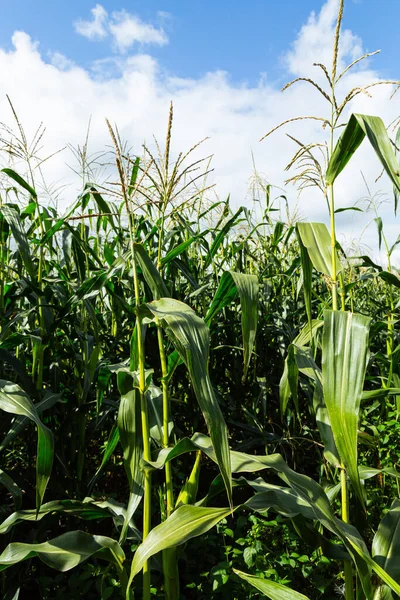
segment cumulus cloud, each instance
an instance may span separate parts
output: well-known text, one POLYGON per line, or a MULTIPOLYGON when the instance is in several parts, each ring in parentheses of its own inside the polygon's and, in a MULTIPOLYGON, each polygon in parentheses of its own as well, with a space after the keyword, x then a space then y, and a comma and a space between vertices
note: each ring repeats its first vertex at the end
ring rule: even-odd
POLYGON ((108 14, 102 5, 98 4, 91 10, 92 20, 77 20, 74 25, 76 32, 90 40, 101 40, 108 36, 107 28, 108 14))
MULTIPOLYGON (((119 55, 95 63, 89 71, 55 52, 50 62, 41 54, 39 46, 25 32, 16 32, 12 38, 13 50, 0 49, 0 111, 9 126, 13 118, 4 95, 10 95, 30 139, 41 121, 48 127, 43 142, 48 155, 69 144, 82 146, 90 117, 91 123, 89 150, 93 152, 106 148, 110 143, 104 117, 118 124, 121 136, 129 142, 135 152, 140 153, 143 141, 151 145, 153 133, 160 140, 164 139, 170 99, 174 102, 173 153, 188 149, 205 136, 211 137, 198 151, 197 157, 212 153, 214 172, 215 192, 223 199, 230 192, 233 204, 252 204, 247 185, 253 169, 252 152, 258 169, 275 186, 275 197, 283 193, 289 198, 292 212, 295 208, 302 218, 316 221, 327 220, 326 202, 317 191, 307 190, 298 199, 296 189, 283 183, 289 175, 283 170, 298 147, 284 133, 289 133, 306 143, 326 140, 327 133, 318 121, 300 121, 279 130, 259 144, 260 137, 284 120, 299 115, 328 115, 330 107, 313 87, 302 81, 282 93, 263 75, 256 86, 234 83, 227 72, 210 72, 199 78, 183 78, 165 73, 161 63, 148 54, 119 55)), ((283 58, 289 77, 319 72, 310 63, 325 60, 329 68, 337 5, 337 0, 328 0, 319 14, 312 14, 283 58)), ((337 181, 336 198, 338 207, 351 206, 366 193, 362 170, 373 193, 381 190, 387 193, 389 202, 380 208, 390 242, 397 238, 398 222, 394 217, 390 183, 385 175, 375 183, 381 168, 366 141, 337 181)), ((46 179, 65 186, 62 196, 63 205, 72 203, 80 183, 66 163, 71 164, 71 156, 62 151, 42 165, 46 179)), ((387 124, 398 115, 398 104, 389 100, 390 90, 383 87, 373 89, 373 97, 357 96, 342 119, 347 119, 349 111, 381 115, 387 124)), ((338 213, 338 229, 341 241, 347 246, 353 238, 357 240, 374 215, 355 212, 338 213)), ((355 86, 380 80, 380 75, 366 61, 345 75, 340 83, 339 96, 355 86)), ((343 47, 339 66, 340 70, 363 51, 361 41, 356 34, 345 30, 342 35, 343 47)), ((361 240, 378 254, 376 232, 371 225, 361 240)), ((108 17, 103 23, 109 33, 110 22, 118 23, 114 16, 108 17)))
MULTIPOLYGON (((124 53, 130 49, 135 44, 154 44, 162 46, 168 43, 168 37, 162 29, 158 29, 151 24, 143 22, 137 15, 130 14, 127 10, 113 11, 110 17, 102 5, 98 4, 91 11, 92 19, 86 21, 81 19, 75 22, 75 31, 90 40, 96 41, 103 40, 108 37, 111 38, 113 47, 117 52, 124 53)), ((167 13, 163 13, 164 20, 167 13)))

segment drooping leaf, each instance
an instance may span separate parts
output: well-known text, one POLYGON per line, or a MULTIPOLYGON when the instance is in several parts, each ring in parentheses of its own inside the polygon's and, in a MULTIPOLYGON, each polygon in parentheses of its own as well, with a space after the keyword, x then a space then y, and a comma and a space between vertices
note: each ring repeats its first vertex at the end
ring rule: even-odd
MULTIPOLYGON (((308 253, 311 261, 315 269, 331 278, 333 272, 332 261, 332 245, 330 233, 324 223, 311 223, 301 222, 296 225, 302 242, 308 253)), ((336 257, 336 275, 341 271, 341 266, 335 249, 336 257)))
POLYGON ((382 519, 376 532, 372 544, 372 555, 376 563, 382 567, 396 582, 400 584, 400 564, 399 560, 400 552, 400 499, 395 499, 392 504, 390 509, 382 519))
POLYGON ((36 464, 36 509, 39 511, 50 476, 52 468, 54 453, 54 442, 52 433, 42 422, 32 402, 25 392, 17 385, 5 380, 0 380, 0 408, 6 412, 27 417, 36 424, 38 433, 37 453, 36 464))
POLYGON ((21 506, 22 502, 22 492, 20 488, 7 473, 0 469, 0 484, 6 488, 13 498, 15 510, 19 510, 21 506))
POLYGON ((12 169, 8 168, 4 168, 0 170, 7 175, 30 194, 32 198, 36 200, 37 198, 37 194, 33 187, 21 176, 12 169))
POLYGON ((240 299, 242 314, 241 318, 244 358, 243 382, 245 380, 249 366, 256 335, 258 319, 258 293, 259 289, 258 280, 255 275, 239 273, 232 271, 223 273, 215 296, 205 318, 205 322, 209 324, 219 311, 233 301, 238 294, 240 299))
POLYGON ((310 600, 306 596, 270 579, 265 579, 247 574, 239 570, 233 569, 234 573, 251 585, 271 600, 310 600))
POLYGON ((393 273, 388 271, 380 271, 378 275, 383 280, 387 283, 394 286, 398 288, 400 288, 400 278, 393 273))
POLYGON ((337 177, 345 167, 360 145, 366 136, 367 137, 387 174, 396 188, 400 191, 400 179, 399 164, 385 127, 382 120, 379 117, 359 114, 352 114, 344 130, 336 144, 335 148, 330 158, 326 175, 326 182, 332 186, 337 177))
POLYGON ((369 352, 368 347, 368 342, 370 318, 364 316, 342 311, 325 311, 322 344, 322 371, 324 398, 338 453, 346 469, 354 490, 363 506, 364 504, 363 495, 359 477, 357 461, 358 454, 357 445, 358 418, 365 374, 369 352))
POLYGON ((232 502, 231 478, 227 429, 218 401, 211 383, 208 370, 209 352, 209 331, 207 325, 190 307, 183 303, 172 299, 164 298, 141 307, 151 318, 155 317, 166 330, 167 334, 187 366, 197 400, 204 416, 216 455, 219 467, 226 486, 229 501, 232 502))
POLYGON ((205 264, 205 269, 209 266, 228 233, 239 221, 240 214, 244 211, 244 207, 240 207, 236 212, 223 226, 216 236, 210 248, 205 264))
POLYGON ((30 248, 25 230, 24 229, 20 216, 16 209, 10 206, 2 205, 1 207, 1 211, 11 230, 23 262, 26 269, 31 279, 34 279, 34 268, 30 248))
POLYGON ((116 541, 108 537, 89 534, 81 531, 70 531, 49 541, 36 544, 31 544, 16 542, 9 544, 0 556, 0 571, 22 561, 36 556, 51 568, 64 572, 73 568, 95 555, 115 564, 121 567, 125 557, 123 550, 116 541))
POLYGON ((189 505, 182 505, 165 521, 153 529, 145 540, 136 551, 133 560, 131 569, 130 582, 139 573, 143 566, 149 559, 153 555, 165 549, 183 544, 190 539, 204 534, 217 524, 220 520, 231 514, 232 508, 216 508, 200 507, 189 505))
POLYGON ((39 512, 35 510, 29 509, 16 511, 7 517, 0 525, 0 534, 8 533, 15 525, 21 522, 38 522, 50 514, 61 513, 79 518, 83 520, 98 520, 112 517, 114 519, 122 523, 125 518, 126 512, 125 506, 111 499, 105 500, 94 500, 89 497, 82 501, 69 499, 52 501, 41 505, 39 512))
MULTIPOLYGON (((22 433, 29 423, 30 419, 19 414, 12 423, 10 429, 4 438, 0 445, 0 453, 2 453, 15 438, 22 433)), ((61 401, 62 393, 58 393, 56 394, 48 391, 42 400, 34 405, 37 414, 40 415, 45 411, 53 407, 56 403, 61 401)))

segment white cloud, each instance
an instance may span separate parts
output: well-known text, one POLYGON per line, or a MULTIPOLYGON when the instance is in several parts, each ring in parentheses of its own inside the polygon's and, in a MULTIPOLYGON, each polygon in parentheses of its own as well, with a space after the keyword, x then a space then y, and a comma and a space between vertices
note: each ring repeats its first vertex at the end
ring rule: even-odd
POLYGON ((144 23, 138 16, 128 14, 126 11, 114 12, 109 25, 110 31, 113 38, 117 50, 121 52, 126 52, 134 43, 145 44, 149 44, 164 45, 169 41, 163 29, 156 29, 153 25, 144 23))
POLYGON ((81 20, 76 21, 74 25, 76 32, 90 40, 101 40, 108 36, 107 27, 108 14, 102 5, 98 4, 91 10, 92 20, 87 21, 81 20))
MULTIPOLYGON (((153 135, 164 140, 169 103, 172 98, 174 105, 173 150, 176 155, 206 136, 211 137, 198 151, 197 156, 212 154, 216 191, 222 199, 230 193, 234 204, 251 203, 247 194, 248 180, 252 173, 252 150, 258 168, 272 184, 283 187, 288 174, 283 171, 296 149, 286 132, 305 142, 325 140, 327 134, 316 121, 301 121, 279 130, 260 144, 260 137, 283 120, 300 115, 328 115, 329 105, 310 85, 301 82, 282 93, 264 77, 253 87, 233 83, 227 72, 213 72, 197 79, 181 78, 164 74, 162 65, 149 55, 118 56, 96 63, 90 71, 70 62, 68 58, 54 54, 52 64, 41 55, 37 44, 24 32, 16 32, 12 39, 14 46, 12 51, 0 50, 0 115, 10 115, 6 123, 13 124, 5 93, 10 96, 30 137, 34 135, 37 125, 43 120, 47 128, 43 143, 48 155, 69 143, 82 145, 91 116, 90 150, 94 152, 109 147, 110 143, 104 117, 117 124, 122 137, 140 154, 143 140, 151 144, 153 135)), ((285 56, 288 73, 296 76, 319 71, 309 62, 325 60, 329 70, 337 4, 335 0, 328 0, 318 15, 312 15, 285 56)), ((360 173, 362 169, 373 193, 380 189, 391 194, 391 186, 386 176, 373 183, 381 168, 368 143, 364 144, 337 180, 336 199, 338 206, 350 206, 367 193, 360 173)), ((43 165, 47 180, 67 184, 63 194, 63 204, 71 204, 80 184, 65 163, 72 163, 71 156, 62 152, 43 165)), ((389 100, 390 89, 373 88, 373 99, 360 95, 352 103, 350 110, 383 116, 387 124, 397 116, 398 104, 389 100)), ((359 235, 373 216, 354 212, 338 213, 339 238, 347 244, 359 235)), ((327 220, 325 200, 314 190, 303 193, 297 204, 300 215, 311 220, 327 220)), ((352 87, 379 80, 379 73, 373 70, 368 63, 362 63, 341 80, 341 94, 352 87)), ((361 41, 354 33, 345 30, 342 35, 344 45, 339 68, 352 61, 356 53, 362 53, 361 41)), ((391 202, 382 206, 381 213, 391 242, 397 237, 398 221, 394 217, 391 202)), ((362 242, 372 247, 377 256, 377 236, 373 227, 368 227, 362 242)), ((294 208, 297 201, 296 190, 289 186, 285 192, 294 208)))
MULTIPOLYGON (((134 44, 154 44, 162 46, 168 43, 168 38, 163 29, 158 29, 151 24, 143 22, 137 15, 130 14, 126 10, 114 11, 110 17, 102 5, 98 4, 91 11, 93 19, 88 21, 79 20, 74 23, 76 32, 91 40, 98 41, 110 37, 112 41, 113 48, 118 52, 123 53, 127 52, 134 44)), ((163 13, 158 15, 165 21, 167 13, 163 13)))

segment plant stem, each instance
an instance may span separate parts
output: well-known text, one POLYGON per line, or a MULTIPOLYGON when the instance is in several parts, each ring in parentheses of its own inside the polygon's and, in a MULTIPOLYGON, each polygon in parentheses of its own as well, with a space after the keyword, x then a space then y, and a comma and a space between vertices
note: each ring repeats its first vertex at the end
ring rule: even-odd
MULTIPOLYGON (((157 322, 157 330, 159 350, 161 364, 162 378, 163 406, 163 446, 168 448, 169 442, 169 434, 168 430, 169 424, 169 401, 168 384, 166 378, 168 374, 168 369, 167 362, 163 340, 163 335, 161 326, 157 322)), ((168 461, 165 466, 166 490, 166 500, 167 518, 171 513, 174 506, 172 476, 171 465, 168 461)))
MULTIPOLYGON (((349 523, 349 502, 348 493, 347 478, 346 471, 343 464, 341 466, 341 499, 342 519, 345 523, 349 523)), ((354 600, 353 581, 353 572, 352 565, 350 561, 344 561, 345 594, 346 600, 354 600)))
MULTIPOLYGON (((137 316, 137 332, 138 354, 139 376, 139 389, 141 405, 141 415, 143 442, 143 456, 145 461, 151 461, 150 433, 146 398, 145 393, 146 389, 145 372, 145 362, 144 343, 142 325, 142 320, 139 314, 137 316)), ((143 524, 143 542, 151 531, 151 492, 152 488, 151 479, 151 472, 145 471, 144 491, 143 524)), ((134 279, 135 301, 137 308, 140 301, 138 276, 137 274, 136 255, 133 240, 133 236, 131 220, 131 216, 129 213, 130 229, 130 236, 134 279)), ((148 561, 143 565, 143 600, 150 600, 151 595, 150 588, 150 566, 148 561)))
POLYGON ((333 310, 338 310, 337 295, 337 287, 338 283, 337 276, 336 243, 335 224, 334 201, 334 193, 333 186, 329 185, 327 190, 328 194, 329 206, 330 218, 331 240, 332 271, 331 275, 332 291, 332 306, 333 310))

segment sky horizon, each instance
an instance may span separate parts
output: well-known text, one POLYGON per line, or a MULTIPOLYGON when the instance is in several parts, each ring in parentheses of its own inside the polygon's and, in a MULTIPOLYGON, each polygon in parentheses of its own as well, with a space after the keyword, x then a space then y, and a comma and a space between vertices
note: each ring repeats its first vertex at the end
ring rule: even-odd
MULTIPOLYGON (((284 120, 300 115, 326 115, 329 107, 308 83, 300 82, 282 94, 280 90, 287 81, 301 76, 314 78, 321 86, 325 84, 312 62, 324 62, 330 70, 333 38, 338 0, 277 3, 264 0, 255 0, 250 11, 241 4, 204 2, 182 3, 177 0, 149 0, 145 5, 130 1, 77 2, 57 3, 40 0, 34 5, 26 0, 16 0, 0 24, 0 121, 14 127, 6 95, 10 97, 30 138, 41 121, 47 127, 43 143, 48 155, 68 145, 82 145, 90 118, 91 122, 90 150, 96 153, 110 144, 104 118, 117 123, 123 137, 140 150, 143 141, 151 143, 153 133, 159 140, 164 138, 170 99, 174 102, 173 153, 187 149, 204 137, 210 138, 202 147, 202 155, 213 154, 213 180, 222 199, 230 192, 234 205, 251 203, 248 192, 254 158, 257 168, 270 183, 276 186, 276 196, 284 188, 293 210, 297 210, 301 218, 314 221, 327 220, 325 201, 313 192, 304 193, 298 198, 295 188, 284 186, 285 168, 297 148, 285 134, 289 133, 305 142, 323 141, 326 135, 319 122, 297 122, 278 131, 261 143, 259 139, 269 130, 284 120)), ((346 0, 338 66, 342 69, 360 55, 380 49, 381 53, 359 64, 342 79, 339 91, 343 97, 352 87, 386 79, 397 80, 395 19, 389 19, 393 3, 389 0, 346 0)), ((373 153, 365 144, 337 181, 338 207, 350 206, 367 194, 365 179, 372 194, 385 193, 380 211, 389 240, 392 244, 398 236, 398 218, 394 217, 390 185, 385 175, 379 179, 380 167, 373 153)), ((381 116, 387 125, 400 114, 400 93, 389 99, 394 86, 378 86, 370 99, 363 94, 354 99, 346 114, 358 112, 381 116)), ((339 238, 348 248, 364 229, 363 244, 379 259, 376 228, 369 224, 375 215, 345 212, 338 215, 339 238)), ((71 156, 62 151, 46 163, 45 176, 63 187, 62 205, 70 204, 77 189, 70 167, 71 156)))

